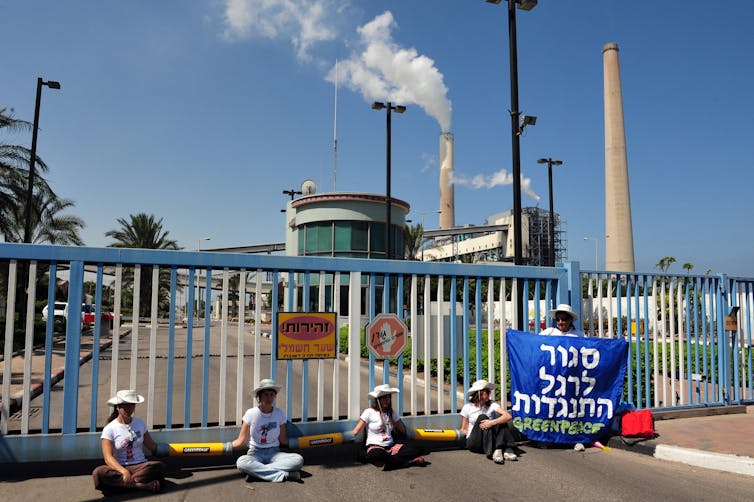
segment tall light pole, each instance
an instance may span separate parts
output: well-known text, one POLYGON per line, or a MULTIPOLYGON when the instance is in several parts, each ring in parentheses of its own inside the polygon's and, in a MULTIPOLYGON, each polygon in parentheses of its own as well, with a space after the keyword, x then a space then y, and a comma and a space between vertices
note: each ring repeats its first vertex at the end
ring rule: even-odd
POLYGON ((552 171, 552 165, 557 166, 562 165, 562 161, 558 160, 554 160, 551 158, 540 158, 537 162, 541 164, 548 164, 549 201, 549 227, 550 249, 550 256, 549 265, 554 267, 556 259, 555 254, 556 251, 555 246, 554 213, 553 194, 552 171))
POLYGON ((56 81, 44 81, 40 76, 37 81, 35 109, 29 167, 28 185, 27 189, 24 234, 24 243, 31 243, 31 238, 33 190, 35 173, 35 168, 37 141, 37 136, 39 124, 39 117, 42 86, 47 86, 51 89, 61 89, 60 83, 56 81))
POLYGON ((371 107, 374 110, 387 109, 386 132, 386 223, 386 258, 391 260, 392 250, 392 237, 391 204, 391 111, 393 110, 399 113, 404 113, 407 107, 400 105, 393 105, 389 101, 385 103, 379 102, 374 102, 371 107))
MULTIPOLYGON (((510 110, 511 122, 512 155, 513 191, 514 260, 515 265, 523 265, 522 240, 521 173, 520 164, 520 145, 519 138, 521 130, 519 123, 520 114, 518 98, 517 47, 516 24, 516 15, 515 10, 516 6, 523 10, 530 10, 537 5, 537 0, 508 0, 509 53, 511 106, 510 110)), ((523 292, 523 281, 517 281, 518 302, 517 329, 523 329, 523 318, 524 306, 522 298, 523 292)), ((499 4, 502 0, 485 0, 489 3, 499 4)))
POLYGON ((599 254, 599 240, 601 239, 605 239, 609 237, 609 235, 604 235, 606 236, 600 236, 592 237, 586 236, 582 238, 586 241, 589 240, 594 240, 595 244, 595 267, 594 269, 596 272, 599 268, 598 258, 599 254))

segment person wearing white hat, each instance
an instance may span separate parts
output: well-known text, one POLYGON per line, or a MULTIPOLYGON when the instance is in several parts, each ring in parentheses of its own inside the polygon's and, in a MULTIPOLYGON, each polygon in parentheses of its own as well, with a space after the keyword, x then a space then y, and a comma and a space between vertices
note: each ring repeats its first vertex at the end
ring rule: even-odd
POLYGON ((569 336, 574 337, 581 336, 585 336, 584 332, 575 327, 574 323, 578 320, 578 315, 569 304, 560 304, 555 308, 549 311, 549 316, 555 320, 555 326, 547 328, 540 332, 540 335, 553 336, 569 336))
POLYGON ((412 445, 395 441, 394 434, 401 438, 406 437, 406 429, 398 414, 392 407, 392 394, 398 394, 399 390, 386 384, 382 384, 375 387, 368 395, 372 401, 372 405, 364 410, 352 432, 355 437, 366 428, 364 447, 362 453, 365 461, 387 470, 412 466, 424 466, 428 465, 419 449, 412 445))
POLYGON ((301 471, 304 461, 300 454, 280 451, 280 446, 288 444, 286 429, 287 418, 285 412, 274 405, 277 394, 282 388, 271 379, 262 379, 252 392, 259 405, 247 410, 242 418, 242 424, 238 437, 233 441, 223 444, 223 453, 230 454, 234 449, 246 447, 247 453, 237 458, 236 467, 247 476, 247 480, 256 479, 273 482, 291 481, 301 482, 301 471))
POLYGON ((156 493, 163 489, 166 466, 163 462, 147 460, 142 449, 142 444, 154 453, 159 445, 152 439, 143 420, 133 416, 136 404, 144 403, 144 398, 134 390, 119 390, 107 403, 113 406, 113 411, 101 434, 101 443, 103 455, 106 465, 99 466, 92 473, 95 489, 100 490, 106 495, 118 489, 140 489, 156 493))
POLYGON ((476 380, 468 390, 469 401, 462 408, 460 413, 462 418, 461 430, 466 436, 466 446, 468 450, 477 453, 483 453, 495 463, 503 464, 505 460, 514 461, 519 458, 512 450, 515 441, 509 428, 512 417, 507 411, 496 402, 491 399, 491 393, 497 386, 484 380, 476 380))

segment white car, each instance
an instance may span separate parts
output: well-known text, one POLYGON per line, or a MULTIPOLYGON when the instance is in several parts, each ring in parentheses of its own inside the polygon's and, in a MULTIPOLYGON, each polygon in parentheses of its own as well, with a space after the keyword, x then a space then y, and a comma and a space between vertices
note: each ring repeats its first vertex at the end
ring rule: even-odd
MULTIPOLYGON (((68 314, 68 302, 54 302, 54 309, 53 318, 64 318, 67 322, 68 314)), ((42 312, 42 319, 47 322, 49 309, 49 304, 43 307, 42 312)))

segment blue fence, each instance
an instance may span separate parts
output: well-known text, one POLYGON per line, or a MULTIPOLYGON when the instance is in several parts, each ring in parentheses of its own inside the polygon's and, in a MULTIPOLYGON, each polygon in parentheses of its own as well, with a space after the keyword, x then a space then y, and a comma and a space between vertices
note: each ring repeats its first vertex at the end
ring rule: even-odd
POLYGON ((390 383, 402 391, 398 407, 407 420, 454 427, 468 386, 479 377, 500 384, 500 396, 508 396, 505 328, 520 325, 535 333, 548 322, 547 311, 558 303, 570 303, 579 311, 589 336, 626 337, 631 345, 626 397, 641 407, 707 406, 752 400, 751 322, 752 318, 752 280, 715 277, 581 272, 577 262, 555 268, 375 260, 0 244, 0 306, 6 314, 0 428, 14 459, 50 459, 49 441, 56 439, 59 452, 77 436, 77 455, 99 457, 98 434, 110 411, 105 402, 119 388, 136 388, 148 398, 139 413, 150 427, 167 439, 226 440, 234 435, 244 410, 252 405, 250 391, 261 378, 273 377, 285 387, 278 400, 299 429, 312 432, 341 429, 357 418, 374 383, 390 383), (336 359, 283 361, 275 357, 278 312, 336 312, 343 339, 336 359), (393 362, 377 359, 364 348, 363 329, 369 321, 382 312, 398 314, 410 327, 410 347, 393 362), (51 314, 42 322, 42 308, 64 298, 71 305, 92 305, 94 325, 82 327, 83 309, 69 308, 64 334, 51 314), (732 306, 739 306, 736 331, 724 322, 732 306), (516 319, 522 302, 523 319, 516 319), (56 384, 62 368, 65 378, 56 384))

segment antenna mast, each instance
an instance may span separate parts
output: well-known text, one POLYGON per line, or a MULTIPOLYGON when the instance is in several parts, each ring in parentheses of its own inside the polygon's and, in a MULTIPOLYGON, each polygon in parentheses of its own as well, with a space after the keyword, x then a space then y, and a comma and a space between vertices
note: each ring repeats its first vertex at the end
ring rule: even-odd
POLYGON ((338 84, 338 61, 336 58, 335 71, 335 84, 334 107, 334 141, 333 145, 334 151, 334 163, 333 186, 333 192, 337 191, 336 189, 337 171, 337 106, 338 84))

